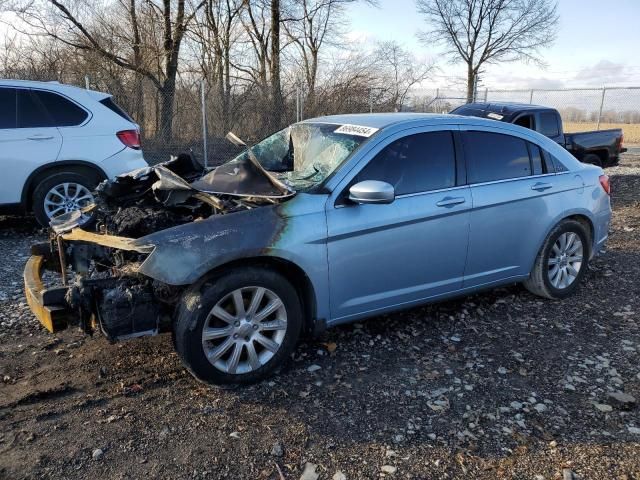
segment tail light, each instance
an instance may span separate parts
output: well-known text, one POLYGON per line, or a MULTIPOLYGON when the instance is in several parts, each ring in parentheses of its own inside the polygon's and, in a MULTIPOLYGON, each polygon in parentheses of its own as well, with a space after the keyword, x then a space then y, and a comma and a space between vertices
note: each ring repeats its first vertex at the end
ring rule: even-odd
POLYGON ((124 130, 116 133, 116 135, 121 142, 126 146, 133 149, 137 150, 141 148, 141 142, 140 135, 138 130, 124 130))
POLYGON ((621 134, 619 142, 619 149, 621 150, 623 147, 624 138, 624 134, 621 134))
POLYGON ((599 178, 600 183, 604 191, 609 195, 611 194, 610 181, 608 176, 606 175, 600 175, 599 178))

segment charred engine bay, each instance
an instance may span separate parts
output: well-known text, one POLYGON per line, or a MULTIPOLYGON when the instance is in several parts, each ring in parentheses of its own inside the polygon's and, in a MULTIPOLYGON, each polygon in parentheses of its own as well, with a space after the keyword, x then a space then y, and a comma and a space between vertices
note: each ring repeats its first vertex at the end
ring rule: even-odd
POLYGON ((230 213, 240 210, 276 202, 291 192, 273 183, 278 182, 248 158, 223 165, 208 173, 193 157, 187 154, 183 154, 167 162, 121 176, 110 182, 104 182, 97 188, 96 215, 96 229, 103 234, 137 238, 171 227, 207 218, 212 215, 230 213))
POLYGON ((264 170, 252 155, 247 155, 208 172, 189 155, 184 154, 162 164, 134 171, 99 185, 95 193, 96 201, 92 212, 93 220, 81 226, 84 232, 77 233, 81 214, 53 220, 54 247, 62 248, 61 260, 73 270, 75 278, 66 295, 67 304, 77 313, 81 329, 90 334, 97 327, 112 341, 135 336, 154 334, 169 327, 175 305, 185 288, 164 284, 138 273, 138 268, 149 253, 140 248, 126 248, 132 240, 169 228, 205 219, 214 215, 224 215, 238 211, 276 203, 295 194, 264 170))

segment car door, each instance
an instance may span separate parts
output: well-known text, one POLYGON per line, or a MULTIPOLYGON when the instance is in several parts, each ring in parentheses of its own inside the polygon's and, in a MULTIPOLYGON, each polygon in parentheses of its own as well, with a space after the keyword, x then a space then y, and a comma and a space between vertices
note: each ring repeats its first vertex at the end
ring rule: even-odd
POLYGON ((470 189, 457 178, 456 151, 453 132, 431 129, 410 130, 383 141, 356 169, 357 173, 344 180, 327 204, 329 278, 332 321, 342 321, 454 291, 461 287, 467 248, 469 213, 471 205, 470 189), (396 197, 391 204, 355 204, 346 200, 349 186, 364 180, 384 181, 394 186, 396 197))
POLYGON ((14 88, 0 87, 0 119, 0 167, 4 173, 3 178, 0 182, 0 204, 19 203, 22 189, 21 187, 24 183, 24 179, 20 180, 24 175, 17 164, 17 158, 18 150, 16 128, 17 128, 16 109, 16 91, 14 88))
POLYGON ((477 131, 470 127, 461 127, 469 183, 473 200, 473 209, 471 213, 468 257, 464 277, 464 288, 494 283, 528 274, 539 247, 541 232, 546 232, 554 214, 553 197, 559 192, 553 168, 546 167, 538 146, 522 138, 498 131, 477 131))
POLYGON ((11 95, 14 100, 16 115, 15 128, 0 129, 0 161, 4 174, 0 196, 0 203, 14 203, 20 201, 23 187, 30 174, 42 165, 56 161, 62 144, 62 138, 52 119, 37 99, 31 93, 29 89, 16 88, 11 95))

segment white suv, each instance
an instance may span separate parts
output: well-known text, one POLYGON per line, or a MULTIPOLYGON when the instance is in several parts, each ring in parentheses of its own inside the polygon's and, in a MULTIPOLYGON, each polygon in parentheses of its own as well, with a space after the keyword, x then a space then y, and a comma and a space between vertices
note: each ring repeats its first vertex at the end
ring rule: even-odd
POLYGON ((100 181, 147 165, 140 148, 139 128, 127 114, 113 102, 109 94, 57 83, 10 80, 0 80, 0 172, 0 212, 33 211, 39 223, 46 226, 52 217, 85 206, 93 201, 92 191, 100 181))

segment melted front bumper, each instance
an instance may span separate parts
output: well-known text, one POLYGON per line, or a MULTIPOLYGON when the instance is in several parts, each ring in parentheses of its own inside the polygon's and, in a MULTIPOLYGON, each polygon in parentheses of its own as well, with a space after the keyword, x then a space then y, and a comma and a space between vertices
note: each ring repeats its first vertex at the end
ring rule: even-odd
POLYGON ((46 265, 50 261, 50 257, 43 252, 35 252, 26 263, 23 275, 25 287, 25 294, 27 302, 32 312, 43 326, 53 334, 67 328, 70 320, 74 317, 74 313, 69 307, 64 299, 69 287, 55 286, 57 287, 46 288, 42 281, 42 272, 46 265))

